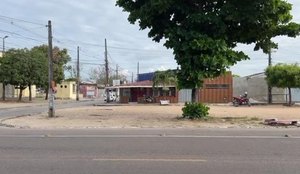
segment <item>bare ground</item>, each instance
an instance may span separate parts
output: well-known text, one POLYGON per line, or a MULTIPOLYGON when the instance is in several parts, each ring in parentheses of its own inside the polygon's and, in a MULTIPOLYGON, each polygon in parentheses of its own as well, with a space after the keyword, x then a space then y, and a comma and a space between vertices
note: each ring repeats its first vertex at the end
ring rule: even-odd
POLYGON ((210 109, 210 118, 205 120, 191 120, 181 119, 182 109, 183 105, 158 106, 160 105, 127 105, 125 106, 96 106, 88 107, 57 110, 55 118, 47 118, 47 113, 34 116, 26 116, 2 121, 2 124, 22 128, 44 128, 48 129, 57 128, 203 128, 207 127, 216 128, 222 128, 241 127, 245 128, 260 127, 268 127, 262 124, 263 120, 269 118, 275 118, 287 120, 300 120, 300 106, 288 107, 278 105, 270 106, 234 107, 230 105, 209 105, 210 109))

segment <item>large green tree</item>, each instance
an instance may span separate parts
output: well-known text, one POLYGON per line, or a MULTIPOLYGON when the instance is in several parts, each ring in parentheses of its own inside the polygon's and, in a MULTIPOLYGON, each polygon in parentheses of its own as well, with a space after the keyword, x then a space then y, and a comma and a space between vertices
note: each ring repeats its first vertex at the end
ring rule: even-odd
POLYGON ((292 101, 291 88, 299 88, 300 86, 300 67, 296 64, 291 65, 285 64, 276 64, 278 65, 268 67, 266 70, 266 79, 269 85, 273 87, 286 88, 288 88, 289 94, 289 104, 291 107, 292 101))
POLYGON ((46 79, 48 79, 48 60, 44 58, 44 54, 39 49, 35 49, 38 47, 35 47, 30 50, 30 60, 28 64, 29 67, 31 71, 28 72, 28 75, 30 78, 28 82, 29 92, 29 98, 30 102, 32 99, 32 91, 31 87, 32 85, 36 85, 38 87, 42 87, 45 82, 46 79))
MULTIPOLYGON (((11 49, 7 51, 4 57, 0 59, 0 81, 5 85, 10 84, 15 86, 20 89, 19 101, 22 99, 22 92, 25 88, 29 87, 29 100, 32 101, 32 95, 31 86, 35 85, 44 89, 48 90, 48 48, 46 45, 42 45, 33 48, 29 50, 25 48, 23 49, 11 49)), ((61 49, 57 47, 54 47, 53 52, 53 56, 54 82, 60 83, 64 78, 64 69, 68 61, 70 61, 70 57, 68 54, 66 49, 61 49)), ((5 100, 5 95, 3 96, 3 100, 5 100)), ((4 89, 4 94, 5 94, 5 87, 4 89)), ((46 97, 47 100, 47 94, 46 97)))
POLYGON ((4 55, 4 56, 0 58, 0 82, 2 83, 2 87, 3 91, 2 92, 2 100, 4 101, 6 98, 5 94, 6 94, 5 90, 6 90, 5 86, 8 85, 11 80, 11 75, 12 71, 11 67, 13 62, 9 61, 11 60, 7 58, 8 57, 4 55))
MULTIPOLYGON (((66 69, 67 64, 71 59, 71 58, 66 49, 61 49, 58 47, 54 47, 53 50, 53 72, 54 77, 53 78, 56 83, 60 83, 65 78, 64 74, 64 70, 66 69)), ((37 86, 42 88, 45 89, 46 93, 46 100, 48 97, 48 50, 48 46, 46 45, 40 45, 42 46, 38 46, 31 49, 32 55, 33 56, 34 56, 39 60, 43 67, 41 70, 41 75, 42 75, 41 79, 37 80, 37 86)))
POLYGON ((6 69, 9 73, 7 80, 7 84, 11 84, 20 89, 19 97, 19 101, 23 100, 22 99, 23 90, 27 88, 31 79, 30 75, 29 74, 32 69, 30 69, 30 53, 28 49, 9 49, 5 54, 4 60, 2 63, 6 69))
POLYGON ((266 53, 270 51, 270 48, 275 48, 278 46, 270 40, 272 38, 281 35, 285 35, 290 37, 294 37, 298 35, 300 31, 300 25, 292 22, 292 17, 290 13, 292 5, 283 0, 215 0, 117 0, 116 4, 124 9, 124 11, 129 12, 128 21, 133 24, 137 22, 142 30, 149 29, 148 36, 158 43, 164 38, 166 47, 173 49, 176 61, 180 66, 180 70, 178 74, 179 88, 193 88, 193 93, 192 100, 195 101, 196 89, 202 86, 204 78, 211 77, 215 77, 225 72, 227 68, 242 60, 248 59, 248 56, 241 52, 233 50, 238 43, 248 44, 255 43, 254 51, 261 49, 266 53))

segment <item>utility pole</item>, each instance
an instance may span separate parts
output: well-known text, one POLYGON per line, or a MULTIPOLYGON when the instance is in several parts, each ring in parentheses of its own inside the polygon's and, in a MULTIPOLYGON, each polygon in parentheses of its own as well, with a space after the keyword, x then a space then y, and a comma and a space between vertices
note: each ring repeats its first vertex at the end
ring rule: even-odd
POLYGON ((48 99, 49 101, 49 110, 48 115, 49 117, 53 117, 55 116, 54 99, 54 89, 53 72, 53 56, 52 39, 52 27, 50 19, 48 22, 48 60, 49 64, 48 79, 49 91, 48 89, 49 95, 48 99))
POLYGON ((3 42, 3 46, 2 55, 3 56, 5 52, 5 39, 9 37, 10 36, 5 35, 7 36, 5 36, 2 38, 3 42))
MULTIPOLYGON (((2 57, 4 57, 5 51, 5 39, 9 37, 7 36, 5 36, 1 39, 3 40, 3 44, 2 57)), ((2 89, 3 87, 2 92, 2 97, 3 101, 4 101, 6 97, 5 96, 5 83, 2 83, 2 89)))
POLYGON ((77 80, 76 95, 76 101, 79 101, 79 95, 80 81, 80 74, 79 59, 79 45, 77 48, 77 80))
POLYGON ((139 81, 139 63, 138 61, 137 68, 137 81, 139 81))
MULTIPOLYGON (((107 41, 105 38, 105 66, 106 78, 106 82, 105 86, 108 87, 109 87, 109 73, 108 60, 107 45, 107 41)), ((109 101, 110 99, 109 94, 109 90, 107 87, 106 92, 106 99, 107 103, 111 102, 109 101)))
POLYGON ((116 78, 118 81, 118 63, 116 66, 116 78))
MULTIPOLYGON (((269 84, 268 86, 268 104, 271 104, 272 102, 272 88, 269 84)), ((272 48, 271 50, 271 45, 269 45, 268 61, 268 65, 269 67, 272 66, 272 61, 271 54, 272 48)))
POLYGON ((133 84, 134 78, 134 76, 132 71, 132 80, 131 80, 133 84))

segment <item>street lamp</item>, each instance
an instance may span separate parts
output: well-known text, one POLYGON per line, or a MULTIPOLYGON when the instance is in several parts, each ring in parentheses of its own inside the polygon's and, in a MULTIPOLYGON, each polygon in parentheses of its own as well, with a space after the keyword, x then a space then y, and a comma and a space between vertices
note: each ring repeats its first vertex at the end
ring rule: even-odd
POLYGON ((5 48, 5 39, 9 37, 7 35, 2 38, 3 42, 3 48, 2 53, 4 56, 5 48))

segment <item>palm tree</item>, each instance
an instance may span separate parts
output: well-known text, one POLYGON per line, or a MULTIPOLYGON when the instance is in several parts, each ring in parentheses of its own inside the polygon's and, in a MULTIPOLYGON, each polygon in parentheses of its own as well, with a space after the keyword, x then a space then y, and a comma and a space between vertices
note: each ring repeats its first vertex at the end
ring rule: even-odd
POLYGON ((153 80, 153 89, 159 86, 162 86, 164 91, 163 94, 165 97, 165 92, 169 90, 169 87, 167 86, 175 85, 177 84, 177 80, 175 71, 171 70, 166 70, 168 71, 156 71, 152 80, 153 80))

